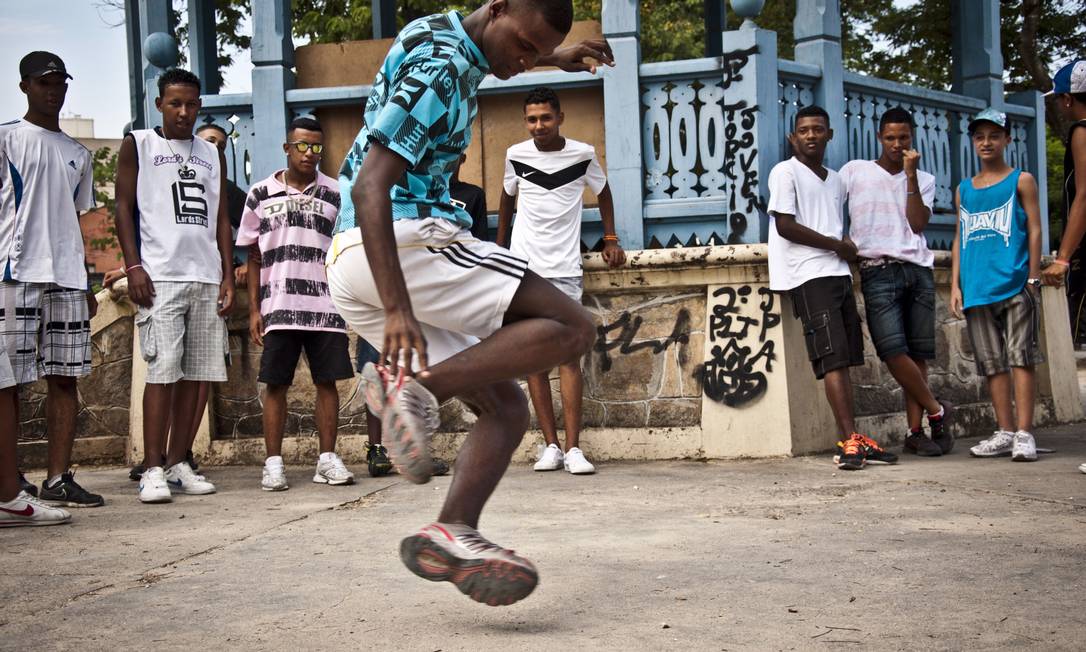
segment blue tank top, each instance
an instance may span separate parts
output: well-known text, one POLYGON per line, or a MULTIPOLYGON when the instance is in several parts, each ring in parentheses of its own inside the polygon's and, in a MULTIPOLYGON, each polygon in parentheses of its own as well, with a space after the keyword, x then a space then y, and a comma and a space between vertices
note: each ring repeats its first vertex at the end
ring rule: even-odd
POLYGON ((960 239, 960 286, 962 290, 964 308, 987 305, 1012 297, 1024 289, 1029 273, 1027 215, 1017 196, 1017 186, 1021 171, 1016 168, 1000 182, 983 189, 976 189, 969 178, 959 184, 960 206, 959 217, 960 239))

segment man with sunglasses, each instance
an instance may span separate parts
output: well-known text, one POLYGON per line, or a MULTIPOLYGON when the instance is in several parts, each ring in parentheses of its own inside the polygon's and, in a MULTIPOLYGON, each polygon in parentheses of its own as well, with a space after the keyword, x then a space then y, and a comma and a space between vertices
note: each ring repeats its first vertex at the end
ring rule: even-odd
POLYGON ((345 322, 336 310, 329 295, 324 263, 339 212, 340 194, 337 180, 322 174, 318 168, 323 150, 323 133, 320 123, 309 117, 298 117, 290 123, 284 148, 288 165, 250 188, 237 239, 238 246, 248 246, 250 334, 254 343, 263 346, 258 380, 267 385, 262 414, 267 455, 260 486, 268 492, 288 489, 281 450, 287 410, 287 395, 303 348, 316 390, 315 416, 320 452, 312 482, 333 485, 350 485, 355 478, 334 451, 337 434, 339 402, 336 381, 353 378, 345 322))

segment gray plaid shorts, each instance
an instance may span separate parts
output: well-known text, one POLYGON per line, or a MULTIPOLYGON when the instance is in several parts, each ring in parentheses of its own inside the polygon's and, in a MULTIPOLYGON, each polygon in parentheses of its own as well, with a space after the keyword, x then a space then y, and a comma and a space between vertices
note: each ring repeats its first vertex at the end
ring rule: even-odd
POLYGON ((87 375, 91 370, 90 321, 86 291, 77 289, 63 288, 53 283, 27 283, 16 281, 5 281, 0 286, 0 329, 3 335, 0 342, 4 360, 0 362, 0 388, 34 382, 41 377, 50 375, 76 377, 87 375))
POLYGON ((155 294, 151 308, 139 308, 136 317, 142 355, 148 366, 146 382, 153 384, 169 384, 180 380, 221 382, 226 380, 226 356, 228 352, 228 337, 224 319, 217 314, 218 286, 210 283, 190 282, 158 281, 154 283, 155 294))
POLYGON ((1032 367, 1045 361, 1039 345, 1040 328, 1038 299, 1027 286, 1019 293, 1007 299, 991 304, 969 308, 965 311, 968 335, 973 349, 978 375, 989 376, 1007 372, 1012 367, 1032 367))

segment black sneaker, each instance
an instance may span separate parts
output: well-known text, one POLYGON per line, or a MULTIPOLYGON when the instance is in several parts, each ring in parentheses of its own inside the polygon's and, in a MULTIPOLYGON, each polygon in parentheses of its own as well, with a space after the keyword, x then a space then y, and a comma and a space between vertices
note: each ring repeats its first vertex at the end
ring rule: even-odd
POLYGON ((98 507, 104 505, 104 500, 102 496, 88 492, 74 481, 74 473, 70 471, 62 474, 61 479, 54 487, 47 487, 47 481, 43 483, 39 496, 40 500, 53 506, 70 507, 98 507))
POLYGON ((846 470, 858 470, 863 469, 866 462, 866 448, 858 435, 854 435, 839 444, 841 451, 835 458, 839 469, 846 470))
POLYGON ((433 469, 432 476, 442 476, 447 475, 450 469, 448 464, 442 460, 435 458, 433 460, 433 469))
POLYGON ((129 475, 130 480, 135 481, 140 481, 145 469, 144 465, 142 463, 134 465, 130 470, 129 475))
POLYGON ((392 464, 389 458, 387 449, 382 444, 366 444, 366 459, 369 473, 371 477, 380 477, 388 474, 392 468, 392 464))
POLYGON ((18 474, 20 489, 25 492, 34 497, 38 497, 38 490, 37 486, 29 482, 20 470, 18 474))
POLYGON ((922 430, 916 432, 912 432, 905 438, 904 442, 903 451, 920 456, 941 456, 943 452, 939 445, 927 437, 922 430))
POLYGON ((943 415, 940 417, 929 417, 928 420, 932 435, 931 439, 937 444, 940 449, 942 454, 949 454, 954 448, 955 440, 949 429, 953 422, 955 407, 950 403, 941 399, 939 401, 943 408, 943 415))

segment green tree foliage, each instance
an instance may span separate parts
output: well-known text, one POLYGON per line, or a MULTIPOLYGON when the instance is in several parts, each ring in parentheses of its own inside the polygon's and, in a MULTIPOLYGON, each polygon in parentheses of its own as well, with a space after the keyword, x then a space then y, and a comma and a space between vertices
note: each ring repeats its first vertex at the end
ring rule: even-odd
MULTIPOLYGON (((95 200, 98 205, 105 208, 109 215, 114 215, 115 201, 113 190, 116 179, 117 167, 117 152, 107 147, 100 147, 93 152, 93 176, 95 183, 95 200)), ((110 226, 105 237, 92 239, 89 243, 91 247, 101 250, 109 249, 117 244, 116 235, 114 227, 110 226)))

